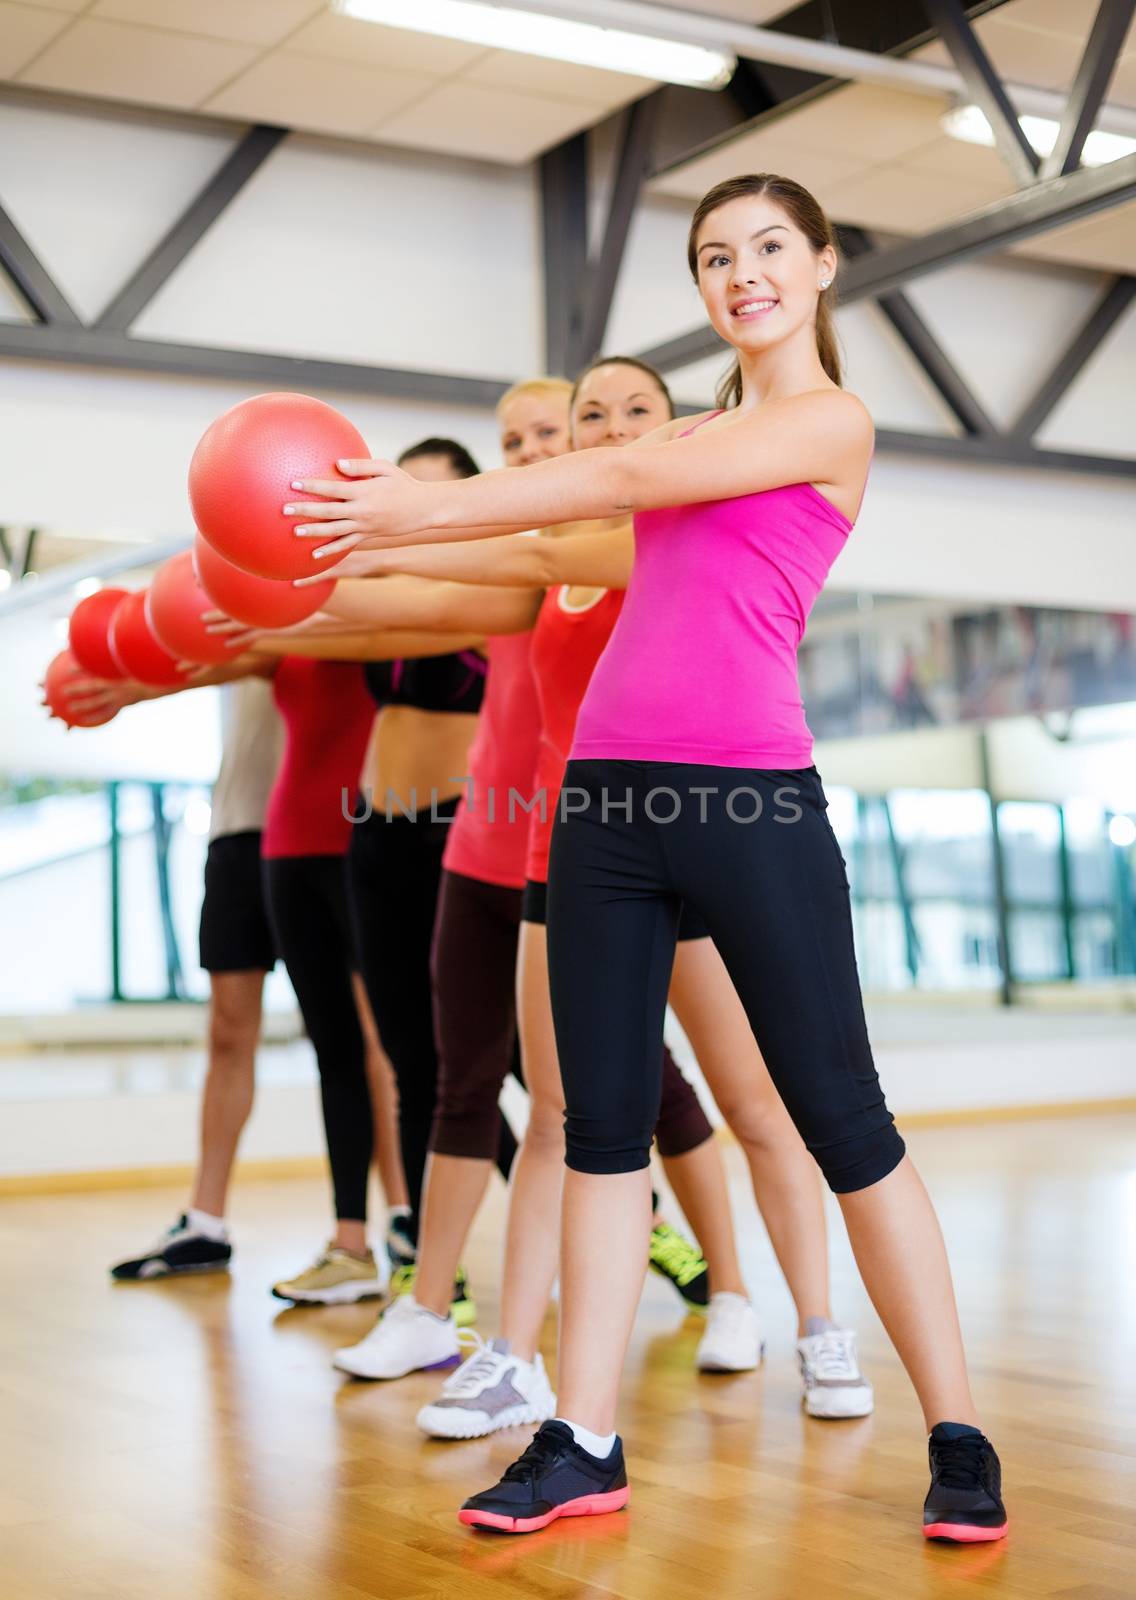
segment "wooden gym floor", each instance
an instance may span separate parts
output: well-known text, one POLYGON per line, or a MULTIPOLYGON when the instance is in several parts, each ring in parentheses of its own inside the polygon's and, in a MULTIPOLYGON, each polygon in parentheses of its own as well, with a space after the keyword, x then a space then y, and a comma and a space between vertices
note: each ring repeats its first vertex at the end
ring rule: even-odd
MULTIPOLYGON (((490 1484, 526 1435, 518 1432, 453 1446, 421 1441, 413 1413, 439 1382, 432 1374, 385 1386, 350 1383, 331 1371, 328 1353, 370 1326, 371 1309, 283 1310, 265 1286, 312 1254, 326 1221, 322 1181, 244 1182, 236 1194, 237 1260, 233 1275, 112 1288, 106 1263, 146 1242, 180 1205, 180 1193, 159 1189, 5 1199, 0 1204, 0 1591, 7 1600, 568 1600, 856 1600, 975 1596, 1123 1600, 1136 1590, 1136 1114, 917 1129, 909 1141, 939 1203, 952 1253, 979 1401, 1004 1460, 1012 1531, 1004 1546, 927 1547, 917 1531, 926 1481, 924 1440, 913 1397, 857 1282, 839 1223, 832 1246, 837 1313, 856 1325, 878 1403, 874 1418, 826 1425, 801 1416, 788 1301, 742 1185, 736 1150, 728 1151, 748 1274, 767 1322, 769 1351, 759 1374, 701 1379, 691 1369, 698 1328, 659 1279, 648 1283, 627 1371, 622 1420, 634 1493, 628 1514, 564 1524, 525 1540, 476 1535, 459 1527, 453 1512, 464 1494, 490 1484)), ((493 1330, 502 1200, 497 1187, 468 1256, 486 1334, 493 1330)))

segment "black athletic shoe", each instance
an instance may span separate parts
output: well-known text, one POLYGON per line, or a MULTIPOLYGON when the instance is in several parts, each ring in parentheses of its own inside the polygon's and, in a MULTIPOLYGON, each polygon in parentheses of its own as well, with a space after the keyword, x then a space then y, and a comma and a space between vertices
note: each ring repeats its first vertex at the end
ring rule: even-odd
POLYGON ((415 1264, 417 1257, 417 1248, 412 1231, 410 1214, 397 1214, 389 1218, 385 1241, 386 1250, 392 1273, 403 1267, 415 1264))
POLYGON ((932 1482, 924 1505, 923 1532, 927 1538, 963 1542, 981 1542, 1001 1539, 1008 1530, 1007 1514, 1001 1499, 1001 1475, 999 1459, 992 1445, 978 1429, 965 1425, 946 1422, 935 1425, 929 1438, 929 1457, 932 1482))
POLYGON ((621 1441, 617 1438, 609 1457, 600 1461, 577 1444, 571 1430, 558 1420, 544 1423, 524 1453, 507 1469, 496 1487, 467 1499, 458 1514, 463 1525, 509 1533, 527 1533, 542 1529, 558 1518, 594 1515, 617 1511, 628 1504, 629 1494, 621 1441))
POLYGON ((233 1250, 230 1243, 209 1238, 191 1229, 187 1216, 183 1214, 167 1231, 147 1254, 122 1261, 111 1268, 111 1277, 119 1281, 147 1280, 168 1275, 228 1270, 233 1250))
POLYGON ((708 1306, 710 1295, 708 1266, 697 1246, 668 1224, 662 1222, 652 1229, 649 1246, 649 1267, 671 1282, 683 1300, 691 1309, 704 1312, 708 1306))

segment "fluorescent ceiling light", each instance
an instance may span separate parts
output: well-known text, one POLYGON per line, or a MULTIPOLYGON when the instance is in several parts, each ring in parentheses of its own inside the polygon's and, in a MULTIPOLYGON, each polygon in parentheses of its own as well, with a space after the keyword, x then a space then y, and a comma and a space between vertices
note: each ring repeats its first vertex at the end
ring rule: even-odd
MULTIPOLYGON (((990 123, 980 108, 971 104, 953 109, 942 118, 942 126, 949 135, 962 141, 994 148, 995 140, 990 123)), ((1096 129, 1088 134, 1081 158, 1083 165, 1091 167, 1102 166, 1136 151, 1136 138, 1096 129)), ((1019 117, 1019 123, 1029 143, 1039 156, 1046 157, 1054 150, 1059 129, 1058 120, 1026 114, 1019 117)))
POLYGON ((729 81, 737 65, 734 56, 670 39, 577 22, 477 0, 334 0, 334 9, 353 18, 430 35, 693 87, 719 90, 729 81))

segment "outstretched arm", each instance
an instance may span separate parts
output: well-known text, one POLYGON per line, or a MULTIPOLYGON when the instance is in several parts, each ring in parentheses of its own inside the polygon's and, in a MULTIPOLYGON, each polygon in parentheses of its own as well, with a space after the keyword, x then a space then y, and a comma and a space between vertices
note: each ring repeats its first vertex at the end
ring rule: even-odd
POLYGON ((537 527, 583 519, 604 519, 648 509, 726 499, 800 482, 813 483, 854 509, 870 455, 873 428, 865 407, 854 397, 832 387, 763 403, 744 417, 645 447, 585 450, 518 469, 501 469, 468 479, 422 483, 387 463, 349 464, 349 469, 369 474, 351 481, 309 480, 297 488, 327 497, 316 503, 298 501, 284 509, 325 532, 330 541, 313 552, 321 560, 362 543, 380 546, 431 542, 478 536, 478 530, 493 522, 537 527))
POLYGON ((316 635, 302 631, 290 636, 287 632, 266 633, 256 639, 254 650, 268 658, 286 655, 340 661, 378 661, 429 657, 480 648, 485 642, 483 636, 474 634, 357 629, 334 634, 316 635))
MULTIPOLYGON (((446 543, 362 551, 348 558, 354 571, 374 577, 398 573, 425 579, 450 579, 462 585, 508 586, 536 590, 564 584, 610 588, 626 588, 634 557, 634 539, 630 522, 617 527, 555 538, 508 537, 456 544, 446 543)), ((341 579, 326 608, 334 614, 349 616, 357 598, 373 587, 360 577, 341 579)))
POLYGON ((326 604, 326 611, 347 626, 360 626, 371 632, 381 630, 459 632, 485 635, 522 632, 533 626, 542 596, 540 589, 493 587, 407 576, 393 576, 380 582, 356 580, 340 581, 326 604))

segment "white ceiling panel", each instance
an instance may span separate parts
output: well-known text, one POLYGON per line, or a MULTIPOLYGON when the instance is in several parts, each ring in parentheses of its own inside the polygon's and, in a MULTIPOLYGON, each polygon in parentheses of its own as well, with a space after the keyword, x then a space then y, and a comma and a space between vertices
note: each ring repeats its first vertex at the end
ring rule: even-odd
POLYGON ((975 183, 983 188, 1007 184, 1007 170, 998 150, 962 141, 943 132, 936 139, 906 154, 899 164, 929 173, 940 173, 946 176, 975 183))
POLYGON ((383 72, 369 66, 354 66, 344 62, 314 61, 300 56, 277 52, 256 63, 204 104, 204 109, 217 114, 287 125, 301 108, 304 128, 341 136, 363 136, 378 120, 400 110, 436 87, 437 79, 422 74, 383 72))
POLYGON ((860 159, 833 151, 820 152, 804 149, 795 143, 791 124, 786 120, 730 143, 658 180, 652 187, 658 191, 695 201, 717 182, 744 172, 770 172, 786 174, 807 187, 826 205, 836 202, 843 181, 860 174, 865 168, 860 159))
POLYGON ((377 141, 448 153, 460 151, 468 158, 519 164, 533 159, 544 150, 590 125, 597 118, 594 105, 489 90, 459 81, 449 81, 392 118, 376 124, 372 135, 377 141))
POLYGON ((941 115, 948 107, 948 100, 856 83, 827 94, 779 120, 776 126, 790 130, 794 145, 839 159, 854 157, 870 162, 893 161, 939 136, 941 115))
POLYGON ((983 183, 977 180, 951 177, 943 173, 926 172, 907 165, 894 164, 873 167, 864 174, 843 184, 832 206, 839 220, 856 222, 865 226, 908 234, 932 229, 1011 192, 1011 183, 983 183))
POLYGON ((36 7, 74 15, 83 11, 91 0, 30 0, 36 7))
POLYGON ((37 87, 178 108, 193 108, 256 57, 255 47, 118 23, 81 17, 18 76, 19 82, 37 87))
POLYGON ((327 0, 95 0, 89 15, 267 47, 277 44, 304 21, 321 10, 327 0))
MULTIPOLYGON (((1079 58, 1079 45, 1064 36, 1016 26, 1002 17, 1000 10, 976 20, 975 31, 994 65, 1004 80, 1044 88, 1064 90, 1071 84, 1079 58)), ((946 66, 953 65, 953 60, 945 45, 938 40, 914 53, 915 59, 946 66)))
POLYGON ((68 17, 63 13, 20 4, 0 3, 0 77, 14 77, 20 69, 26 65, 59 33, 68 26, 68 17))
POLYGON ((1136 107, 1136 50, 1129 50, 1122 55, 1114 73, 1109 89, 1108 100, 1127 107, 1136 107))
POLYGON ((1094 266, 1120 273, 1136 273, 1136 201, 1085 220, 1017 246, 1017 251, 1039 259, 1084 266, 1094 266))
POLYGON ((1098 9, 1098 0, 1013 0, 1008 4, 997 9, 996 16, 1017 26, 1039 29, 1079 41, 1086 38, 1098 9))
POLYGON ((297 30, 289 42, 289 50, 361 64, 366 63, 388 70, 412 70, 447 77, 474 63, 489 53, 482 46, 406 30, 377 25, 325 10, 297 30))
POLYGON ((462 72, 462 81, 486 87, 589 103, 603 109, 614 107, 646 93, 655 86, 655 80, 539 58, 512 51, 496 50, 487 53, 484 59, 462 72))

